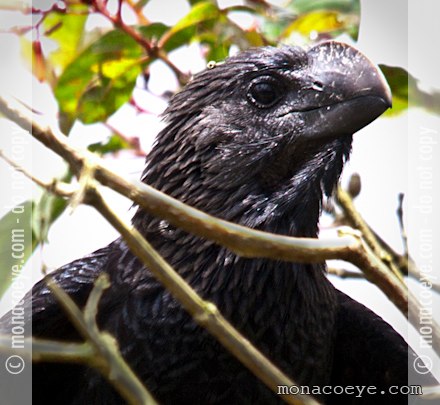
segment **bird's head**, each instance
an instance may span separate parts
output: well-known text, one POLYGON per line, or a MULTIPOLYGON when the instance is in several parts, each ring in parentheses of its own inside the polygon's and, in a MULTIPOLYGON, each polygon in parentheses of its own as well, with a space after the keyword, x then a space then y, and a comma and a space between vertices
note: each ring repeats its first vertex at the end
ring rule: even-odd
POLYGON ((351 147, 352 134, 364 127, 384 112, 391 105, 391 94, 383 75, 362 53, 350 46, 336 42, 325 42, 306 50, 296 47, 266 47, 247 50, 195 76, 191 82, 172 99, 165 115, 168 125, 160 134, 150 156, 144 179, 148 183, 181 200, 219 216, 258 228, 272 216, 279 216, 294 205, 311 206, 317 214, 323 193, 330 194, 338 179, 351 147))

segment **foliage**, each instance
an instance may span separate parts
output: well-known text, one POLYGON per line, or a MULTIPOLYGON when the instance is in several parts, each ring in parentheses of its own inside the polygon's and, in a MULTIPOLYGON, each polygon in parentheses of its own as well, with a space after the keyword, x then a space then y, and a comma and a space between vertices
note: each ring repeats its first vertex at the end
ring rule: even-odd
POLYGON ((2 268, 8 271, 0 271, 0 298, 13 281, 14 278, 18 276, 22 268, 31 255, 36 246, 35 239, 27 236, 31 234, 31 217, 33 205, 32 201, 27 201, 16 206, 2 218, 0 220, 0 256, 2 259, 2 268))

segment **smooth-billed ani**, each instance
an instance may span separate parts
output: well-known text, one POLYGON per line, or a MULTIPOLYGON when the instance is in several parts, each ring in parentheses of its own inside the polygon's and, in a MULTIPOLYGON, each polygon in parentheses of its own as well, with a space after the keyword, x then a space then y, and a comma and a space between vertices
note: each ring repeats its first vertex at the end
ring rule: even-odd
MULTIPOLYGON (((241 53, 199 74, 179 93, 173 97, 165 113, 166 127, 158 136, 154 148, 148 156, 142 181, 182 201, 221 218, 253 228, 285 235, 317 238, 322 198, 332 193, 351 149, 352 135, 384 112, 391 104, 390 90, 378 68, 353 47, 336 42, 325 42, 306 50, 294 47, 252 49, 241 53)), ((132 223, 174 268, 206 299, 215 303, 224 316, 276 365, 302 385, 374 385, 385 388, 391 385, 407 385, 408 367, 415 355, 397 333, 376 315, 334 288, 327 278, 325 264, 302 264, 264 259, 248 259, 237 256, 221 246, 176 228, 167 222, 138 209, 132 223)), ((53 277, 82 307, 98 274, 108 272, 112 286, 103 296, 99 312, 99 326, 116 337, 126 360, 159 401, 166 404, 269 404, 281 401, 193 320, 129 250, 123 240, 118 239, 109 245, 56 271, 53 277)), ((94 370, 74 365, 39 363, 34 366, 34 398, 36 404, 118 404, 123 402, 108 382, 94 370)), ((33 336, 71 341, 80 338, 45 285, 40 281, 26 298, 32 309, 33 336)), ((352 396, 320 397, 325 403, 380 403, 374 398, 352 396)), ((387 397, 387 403, 403 403, 406 397, 387 397)))

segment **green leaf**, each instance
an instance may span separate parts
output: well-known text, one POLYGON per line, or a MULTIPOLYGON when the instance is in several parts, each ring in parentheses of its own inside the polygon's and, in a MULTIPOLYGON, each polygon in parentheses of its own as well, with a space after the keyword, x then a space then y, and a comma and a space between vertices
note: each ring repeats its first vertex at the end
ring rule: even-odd
POLYGON ((83 37, 85 24, 87 19, 87 13, 88 7, 80 3, 72 3, 69 7, 69 12, 63 13, 49 13, 46 17, 43 22, 45 29, 50 32, 45 36, 57 42, 58 48, 49 55, 50 62, 56 67, 62 69, 72 61, 78 53, 83 37))
POLYGON ((280 39, 283 33, 288 25, 288 22, 286 22, 282 19, 269 19, 265 19, 261 27, 264 37, 268 40, 275 43, 280 39))
POLYGON ((102 67, 106 72, 80 96, 77 108, 77 116, 83 123, 88 124, 104 121, 124 104, 129 100, 137 77, 140 73, 140 69, 134 67, 132 61, 122 60, 109 63, 102 67), (127 66, 126 70, 120 70, 125 65, 127 66))
POLYGON ((197 28, 196 26, 190 26, 175 33, 170 34, 166 34, 168 37, 163 45, 163 49, 167 52, 169 52, 180 47, 184 45, 190 44, 196 36, 197 28))
POLYGON ((162 23, 155 22, 145 26, 139 27, 139 30, 144 37, 155 40, 158 40, 170 27, 162 23))
POLYGON ((260 47, 266 45, 266 42, 263 36, 255 29, 251 29, 253 30, 249 30, 243 31, 243 34, 250 46, 255 47, 260 47))
POLYGON ((343 24, 339 17, 339 13, 332 11, 315 11, 300 16, 288 26, 282 36, 285 37, 289 36, 293 31, 295 31, 305 36, 309 36, 312 31, 321 32, 328 32, 336 30, 341 28, 343 24))
MULTIPOLYGON (((55 221, 65 210, 68 204, 68 200, 45 191, 41 196, 38 202, 33 204, 32 211, 32 227, 33 233, 36 243, 43 243, 47 241, 47 238, 50 227, 55 221)), ((66 174, 58 180, 66 183, 70 183, 73 177, 71 172, 69 169, 66 174)))
POLYGON ((33 205, 32 226, 33 232, 37 243, 42 243, 47 242, 48 233, 51 225, 66 209, 68 201, 51 193, 45 192, 42 195, 38 203, 33 205))
POLYGON ((299 15, 307 13, 318 10, 332 10, 343 13, 353 13, 360 14, 360 0, 316 0, 312 1, 308 0, 292 0, 287 7, 294 12, 299 15))
POLYGON ((232 45, 231 41, 225 39, 219 42, 217 36, 213 34, 207 34, 200 37, 201 42, 206 45, 208 45, 209 50, 205 58, 209 61, 217 61, 215 62, 222 61, 229 56, 229 52, 230 46, 232 45))
POLYGON ((135 2, 134 8, 139 11, 140 10, 148 4, 150 0, 139 0, 136 4, 135 2))
POLYGON ((117 135, 112 135, 106 143, 96 143, 89 145, 88 149, 93 152, 101 154, 113 153, 121 150, 128 149, 132 147, 129 143, 117 135))
POLYGON ((130 98, 137 76, 141 73, 144 63, 140 63, 143 52, 142 48, 133 38, 118 30, 113 30, 102 36, 85 50, 67 66, 57 83, 54 92, 60 107, 60 113, 64 126, 69 128, 75 119, 80 118, 85 124, 103 120, 113 113, 130 98))
POLYGON ((420 107, 437 114, 440 114, 440 92, 433 92, 431 93, 420 90, 418 84, 418 80, 404 69, 400 67, 380 65, 379 66, 386 78, 391 89, 393 100, 393 108, 386 111, 385 116, 394 116, 398 115, 410 107, 420 107))
MULTIPOLYGON (((56 97, 60 107, 60 126, 65 134, 69 132, 76 118, 87 124, 105 120, 126 102, 130 99, 137 77, 151 60, 147 60, 143 49, 133 38, 119 30, 113 30, 98 38, 69 64, 60 77, 54 91, 56 97)), ((164 33, 169 32, 169 27, 160 23, 153 23, 139 28, 139 32, 147 39, 157 41, 164 33)), ((170 37, 164 49, 168 51, 180 46, 189 41, 194 31, 189 28, 181 31, 176 35, 170 37)))
POLYGON ((404 69, 400 67, 396 66, 379 65, 379 66, 387 80, 393 95, 393 108, 387 111, 384 115, 389 117, 398 115, 410 107, 419 107, 436 114, 440 114, 440 92, 436 91, 430 93, 419 89, 418 80, 404 69))
POLYGON ((191 26, 183 29, 176 33, 171 33, 171 28, 163 23, 152 23, 148 25, 140 27, 139 30, 144 37, 152 39, 153 41, 157 41, 165 35, 167 36, 166 40, 164 41, 163 48, 167 53, 183 45, 190 43, 196 31, 196 26, 191 26))
POLYGON ((293 0, 284 8, 274 8, 271 15, 263 21, 262 29, 266 37, 272 41, 276 41, 289 39, 301 43, 306 43, 316 39, 334 37, 342 33, 347 33, 355 40, 357 40, 360 20, 360 4, 359 0, 318 0, 314 1, 306 0, 293 0))
POLYGON ((221 13, 218 7, 213 3, 209 1, 206 1, 195 4, 187 15, 185 16, 170 29, 170 34, 174 34, 177 32, 189 27, 194 26, 200 23, 205 21, 217 19, 220 17, 221 13))
POLYGON ((0 220, 0 256, 2 264, 0 267, 0 297, 4 294, 14 280, 19 274, 34 250, 36 246, 32 233, 31 219, 32 217, 32 201, 27 201, 16 206, 4 216, 0 220))
POLYGON ((357 33, 357 29, 359 24, 359 20, 358 16, 350 14, 341 14, 336 11, 330 11, 323 10, 319 11, 314 11, 301 15, 290 24, 287 27, 281 35, 281 38, 287 38, 294 33, 298 33, 306 37, 310 37, 312 33, 317 34, 329 34, 338 35, 342 32, 357 33))
POLYGON ((393 105, 392 109, 387 110, 384 116, 394 116, 398 115, 404 111, 408 108, 408 87, 409 75, 407 71, 402 68, 383 65, 379 65, 379 66, 386 78, 391 90, 392 94, 392 101, 393 105))

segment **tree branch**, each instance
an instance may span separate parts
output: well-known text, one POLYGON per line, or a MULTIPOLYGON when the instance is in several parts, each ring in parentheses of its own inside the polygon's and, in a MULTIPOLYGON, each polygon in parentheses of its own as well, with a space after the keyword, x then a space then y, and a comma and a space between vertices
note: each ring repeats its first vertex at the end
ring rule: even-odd
MULTIPOLYGON (((174 64, 170 60, 165 52, 154 42, 149 41, 141 35, 141 33, 134 28, 124 23, 121 17, 121 8, 122 4, 120 0, 118 4, 118 11, 116 15, 111 15, 106 7, 106 3, 102 0, 93 0, 92 3, 95 10, 109 20, 117 28, 118 28, 134 39, 146 52, 149 57, 161 59, 171 69, 178 79, 180 85, 183 85, 188 82, 189 76, 184 73, 174 64)), ((137 13, 138 17, 139 13, 137 13)))
MULTIPOLYGON (((192 316, 197 323, 206 329, 228 350, 265 384, 276 393, 279 385, 293 386, 298 385, 276 367, 231 325, 220 313, 214 304, 203 300, 185 281, 154 249, 137 230, 126 224, 108 207, 98 190, 93 177, 95 166, 88 161, 84 160, 78 187, 71 189, 65 187, 63 183, 55 182, 48 184, 38 180, 39 184, 49 191, 64 197, 69 197, 77 203, 82 202, 93 206, 118 230, 130 249, 192 316)), ((83 315, 76 305, 67 294, 52 281, 49 274, 46 279, 49 287, 62 305, 70 319, 79 332, 86 340, 91 342, 96 350, 100 350, 99 355, 105 359, 114 352, 116 343, 110 335, 99 332, 95 322, 98 301, 103 290, 106 286, 105 281, 96 280, 96 286, 90 295, 83 315)), ((311 396, 298 395, 283 396, 283 400, 290 404, 319 405, 311 396)), ((95 367, 99 368, 104 375, 109 375, 107 364, 96 363, 95 367)), ((127 384, 123 384, 121 389, 125 388, 127 384)), ((127 365, 123 362, 119 367, 127 365)), ((68 361, 72 359, 69 355, 68 361)), ((118 374, 120 380, 122 375, 118 374)))
MULTIPOLYGON (((110 382, 127 402, 133 405, 144 404, 156 404, 156 402, 125 361, 120 353, 116 340, 108 333, 99 331, 97 326, 95 317, 97 310, 98 303, 102 294, 110 285, 107 274, 103 273, 97 279, 88 300, 83 314, 68 294, 53 281, 50 275, 45 277, 46 284, 55 296, 74 326, 90 346, 93 351, 93 355, 88 359, 87 364, 98 369, 110 382)), ((46 357, 49 355, 45 353, 46 357)))
POLYGON ((146 404, 158 404, 130 368, 120 353, 117 343, 113 337, 105 332, 100 332, 96 324, 97 305, 103 292, 109 285, 108 274, 101 274, 96 281, 89 297, 83 314, 67 293, 54 282, 49 274, 45 279, 46 283, 71 321, 78 331, 86 339, 83 343, 64 342, 35 338, 25 338, 24 347, 32 347, 31 351, 23 353, 23 349, 18 350, 11 347, 11 335, 0 335, 0 352, 15 353, 22 355, 28 355, 36 362, 62 362, 82 364, 95 368, 108 380, 128 403, 133 405, 146 404))
POLYGON ((361 272, 353 271, 345 269, 337 268, 328 268, 327 272, 331 275, 334 275, 338 277, 343 279, 348 278, 361 279, 365 279, 365 275, 361 272))
POLYGON ((134 39, 136 42, 144 48, 148 55, 152 57, 156 55, 156 51, 154 46, 136 30, 130 26, 126 25, 122 20, 120 11, 122 5, 119 0, 118 11, 115 16, 111 15, 106 6, 106 2, 103 0, 92 0, 92 5, 95 10, 110 21, 116 28, 118 28, 134 39))
POLYGON ((361 231, 363 238, 372 250, 375 255, 388 264, 389 267, 398 280, 404 285, 404 281, 401 273, 395 265, 391 257, 386 250, 384 250, 372 231, 359 213, 355 208, 350 194, 339 186, 336 191, 335 198, 338 204, 342 208, 345 217, 348 221, 349 225, 361 231))
MULTIPOLYGON (((55 341, 35 338, 24 338, 23 343, 24 347, 32 347, 32 353, 28 354, 32 356, 32 361, 37 362, 55 362, 78 363, 88 365, 90 365, 95 355, 95 353, 89 342, 77 343, 72 343, 55 341)), ((17 349, 11 348, 11 336, 3 334, 0 337, 0 352, 23 355, 23 349, 17 349)))
MULTIPOLYGON (((98 190, 91 185, 88 190, 86 202, 96 208, 121 235, 129 248, 192 316, 195 321, 210 332, 216 339, 258 378, 276 393, 279 385, 293 386, 297 384, 290 379, 275 366, 230 324, 221 314, 215 305, 202 299, 192 288, 160 255, 143 237, 140 232, 123 222, 110 208, 105 202, 98 190)), ((283 397, 289 404, 318 404, 312 397, 300 395, 290 396, 283 397)))
MULTIPOLYGON (((422 306, 416 297, 408 289, 399 270, 402 266, 406 266, 408 273, 413 275, 420 274, 415 263, 407 256, 399 255, 392 249, 379 237, 371 229, 354 206, 353 201, 349 194, 340 187, 336 191, 336 201, 343 211, 344 217, 348 223, 360 231, 365 237, 365 246, 366 250, 370 250, 369 258, 374 260, 371 266, 364 267, 362 255, 358 256, 359 262, 351 261, 363 271, 367 279, 379 286, 382 290, 401 311, 407 318, 412 325, 418 330, 423 326, 421 323, 421 314, 422 306), (374 272, 369 273, 372 268, 381 269, 378 273, 374 274, 375 279, 371 278, 374 272)), ((440 356, 440 327, 436 321, 432 318, 432 327, 433 331, 432 342, 432 346, 435 352, 440 356)), ((433 285, 434 290, 438 289, 438 285, 433 285)))
POLYGON ((43 128, 33 121, 8 106, 4 99, 0 98, 0 111, 11 120, 26 130, 32 129, 32 136, 67 161, 79 179, 84 163, 94 172, 94 177, 102 184, 109 187, 140 205, 144 209, 151 214, 165 219, 175 226, 201 237, 212 240, 226 247, 238 255, 251 258, 257 257, 308 263, 313 262, 321 262, 328 259, 347 259, 358 251, 362 246, 358 238, 348 233, 342 237, 324 240, 309 238, 297 238, 279 235, 252 229, 214 217, 179 201, 139 181, 129 181, 121 177, 107 166, 104 161, 94 154, 86 150, 80 151, 70 145, 67 137, 55 135, 50 129, 43 128))
MULTIPOLYGON (((94 166, 95 178, 103 184, 126 196, 150 213, 165 219, 175 226, 204 238, 210 239, 228 248, 237 254, 246 257, 262 257, 300 262, 319 262, 329 259, 342 259, 352 263, 364 271, 366 278, 377 285, 415 326, 419 326, 418 310, 420 306, 415 297, 409 293, 403 281, 391 273, 383 261, 382 254, 379 258, 368 244, 364 242, 360 234, 353 231, 340 232, 344 237, 327 241, 304 238, 294 238, 253 230, 239 225, 215 218, 196 209, 188 206, 139 181, 130 182, 122 178, 105 166, 101 159, 86 151, 80 152, 69 145, 66 139, 55 135, 52 131, 43 129, 29 119, 22 116, 10 108, 4 100, 0 98, 0 111, 24 128, 33 127, 33 136, 65 159, 78 175, 83 164, 94 166)), ((434 323, 433 348, 440 354, 440 334, 438 325, 434 323)))

